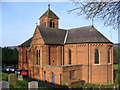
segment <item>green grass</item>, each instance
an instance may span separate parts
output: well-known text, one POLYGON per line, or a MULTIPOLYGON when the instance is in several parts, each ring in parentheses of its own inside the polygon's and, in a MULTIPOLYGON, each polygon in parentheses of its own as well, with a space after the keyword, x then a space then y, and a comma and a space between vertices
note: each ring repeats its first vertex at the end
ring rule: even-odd
POLYGON ((94 88, 92 87, 96 88, 100 88, 98 87, 106 88, 104 87, 109 88, 111 88, 115 86, 117 86, 117 84, 116 83, 108 85, 104 85, 92 84, 87 83, 83 86, 77 87, 72 87, 75 88, 79 88, 83 87, 84 89, 84 87, 89 88, 94 88))
MULTIPOLYGON (((28 88, 28 81, 26 80, 17 80, 16 82, 16 86, 10 86, 10 89, 19 88, 28 88)), ((5 80, 3 81, 8 81, 8 76, 9 74, 1 72, 0 73, 0 79, 5 80)), ((44 90, 45 89, 47 89, 47 87, 39 86, 37 87, 44 90)))
POLYGON ((115 86, 117 86, 117 84, 115 82, 114 84, 106 85, 101 85, 101 87, 111 88, 115 86))
POLYGON ((95 88, 104 87, 108 88, 113 87, 118 85, 114 83, 114 84, 107 85, 103 85, 93 84, 87 84, 86 87, 89 88, 94 87, 95 88))
MULTIPOLYGON (((12 88, 28 88, 28 81, 26 80, 17 80, 17 83, 15 87, 11 86, 9 87, 12 88)), ((104 87, 108 88, 109 86, 109 88, 117 85, 116 83, 108 85, 101 85, 101 86, 96 84, 92 84, 86 83, 85 87, 89 88, 93 87, 96 88, 100 87, 104 87)), ((1 72, 0 71, 0 75, 2 75, 2 80, 7 81, 8 81, 8 76, 9 74, 1 72)), ((118 75, 117 74, 117 76, 116 80, 117 78, 116 82, 119 83, 120 82, 120 78, 119 78, 117 77, 119 76, 120 77, 120 76, 120 75, 118 75)), ((49 89, 49 88, 41 86, 37 87, 44 90, 45 89, 49 89)), ((85 86, 80 86, 82 87, 72 87, 75 88, 80 88, 85 86)), ((118 67, 116 64, 115 67, 118 67)))

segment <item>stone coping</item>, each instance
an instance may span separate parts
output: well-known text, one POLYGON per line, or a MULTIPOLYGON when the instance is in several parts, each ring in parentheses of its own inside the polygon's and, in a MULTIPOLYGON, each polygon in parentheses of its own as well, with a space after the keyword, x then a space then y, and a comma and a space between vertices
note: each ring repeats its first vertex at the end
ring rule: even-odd
POLYGON ((76 65, 51 65, 43 64, 43 66, 47 66, 60 67, 69 67, 78 66, 82 66, 82 64, 76 65))

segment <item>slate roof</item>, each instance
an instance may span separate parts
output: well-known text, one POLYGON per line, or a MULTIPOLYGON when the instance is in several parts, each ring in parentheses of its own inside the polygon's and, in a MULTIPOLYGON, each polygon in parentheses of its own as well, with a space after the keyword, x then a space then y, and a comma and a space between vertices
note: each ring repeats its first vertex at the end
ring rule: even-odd
POLYGON ((40 32, 45 43, 46 44, 64 44, 64 40, 66 33, 67 30, 61 29, 52 28, 42 27, 38 26, 38 28, 40 32))
POLYGON ((18 46, 21 47, 29 47, 32 40, 32 37, 20 45, 18 46))
POLYGON ((56 19, 60 19, 58 17, 52 10, 48 9, 40 18, 47 17, 56 19))
POLYGON ((112 43, 110 41, 97 30, 92 26, 85 26, 87 27, 83 27, 74 29, 70 29, 68 33, 68 38, 67 36, 66 44, 75 43, 73 44, 78 43, 112 43))
MULTIPOLYGON (((110 41, 103 35, 97 30, 92 26, 88 26, 79 28, 66 30, 64 29, 58 29, 54 28, 44 27, 37 26, 37 27, 39 30, 46 45, 47 44, 63 44, 61 45, 66 44, 71 44, 86 43, 113 43, 110 41)), ((23 47, 23 46, 25 47, 30 46, 30 42, 32 41, 32 38, 31 38, 19 46, 23 47)))

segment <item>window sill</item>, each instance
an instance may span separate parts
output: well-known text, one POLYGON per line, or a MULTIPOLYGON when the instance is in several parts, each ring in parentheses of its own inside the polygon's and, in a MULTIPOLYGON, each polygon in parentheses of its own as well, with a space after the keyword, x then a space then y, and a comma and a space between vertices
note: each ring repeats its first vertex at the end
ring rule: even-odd
POLYGON ((38 67, 41 65, 36 65, 38 67))
POLYGON ((100 64, 93 64, 96 65, 102 65, 100 64))

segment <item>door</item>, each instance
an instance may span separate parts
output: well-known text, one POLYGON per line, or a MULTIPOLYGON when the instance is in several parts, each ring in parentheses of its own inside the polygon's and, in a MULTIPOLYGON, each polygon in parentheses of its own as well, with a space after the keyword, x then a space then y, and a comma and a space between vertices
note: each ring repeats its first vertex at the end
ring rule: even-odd
POLYGON ((55 81, 55 75, 52 71, 52 83, 56 82, 55 81))
POLYGON ((44 71, 44 80, 46 83, 46 71, 44 71))

